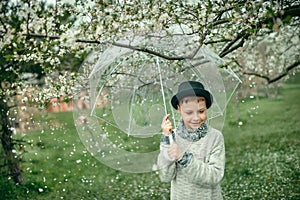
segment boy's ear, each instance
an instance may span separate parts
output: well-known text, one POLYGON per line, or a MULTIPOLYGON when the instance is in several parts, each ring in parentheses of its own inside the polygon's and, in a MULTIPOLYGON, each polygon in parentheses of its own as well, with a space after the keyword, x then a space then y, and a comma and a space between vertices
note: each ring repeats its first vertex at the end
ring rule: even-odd
POLYGON ((178 104, 177 106, 177 110, 180 115, 181 112, 181 108, 178 104))

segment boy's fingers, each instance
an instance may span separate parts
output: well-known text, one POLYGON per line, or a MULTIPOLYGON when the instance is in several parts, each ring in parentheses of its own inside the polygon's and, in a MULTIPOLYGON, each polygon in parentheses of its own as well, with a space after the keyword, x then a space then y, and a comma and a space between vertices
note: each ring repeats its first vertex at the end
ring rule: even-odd
POLYGON ((166 134, 168 134, 172 132, 172 123, 169 119, 170 114, 168 114, 164 116, 163 119, 161 126, 163 130, 165 133, 166 134))
POLYGON ((170 114, 169 114, 165 116, 163 120, 163 124, 166 125, 171 123, 171 122, 168 118, 170 114))
POLYGON ((170 115, 171 114, 167 114, 166 117, 166 119, 168 119, 170 115))
POLYGON ((164 116, 163 121, 167 121, 169 116, 169 114, 168 114, 164 116))

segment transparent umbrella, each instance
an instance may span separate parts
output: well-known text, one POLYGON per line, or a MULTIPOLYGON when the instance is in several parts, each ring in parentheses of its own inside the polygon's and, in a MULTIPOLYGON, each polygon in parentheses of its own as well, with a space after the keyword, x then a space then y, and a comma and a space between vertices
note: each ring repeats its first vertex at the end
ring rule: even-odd
POLYGON ((202 44, 201 49, 195 39, 196 38, 181 34, 155 35, 135 36, 129 39, 120 41, 109 47, 99 55, 96 64, 87 71, 86 84, 80 94, 84 94, 85 98, 80 95, 75 95, 75 104, 84 101, 87 109, 77 109, 73 112, 79 135, 83 143, 94 156, 106 165, 119 170, 136 173, 152 171, 155 164, 159 149, 159 144, 161 133, 160 127, 163 116, 169 112, 175 128, 179 118, 177 112, 171 107, 170 100, 177 91, 178 86, 182 81, 193 80, 200 81, 213 96, 213 103, 208 112, 208 122, 218 129, 222 129, 225 118, 225 109, 230 98, 240 81, 236 75, 228 68, 219 68, 224 61, 202 44))

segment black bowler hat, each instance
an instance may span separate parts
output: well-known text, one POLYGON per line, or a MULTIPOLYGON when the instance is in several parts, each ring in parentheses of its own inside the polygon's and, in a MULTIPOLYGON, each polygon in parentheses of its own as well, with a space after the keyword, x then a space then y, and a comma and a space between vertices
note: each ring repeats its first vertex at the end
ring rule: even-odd
POLYGON ((206 105, 207 109, 210 107, 213 101, 213 98, 210 92, 204 89, 204 87, 202 83, 195 81, 185 81, 187 82, 183 82, 179 85, 177 94, 172 97, 171 102, 172 105, 176 110, 179 103, 179 101, 185 97, 190 96, 197 96, 204 97, 206 100, 206 105))

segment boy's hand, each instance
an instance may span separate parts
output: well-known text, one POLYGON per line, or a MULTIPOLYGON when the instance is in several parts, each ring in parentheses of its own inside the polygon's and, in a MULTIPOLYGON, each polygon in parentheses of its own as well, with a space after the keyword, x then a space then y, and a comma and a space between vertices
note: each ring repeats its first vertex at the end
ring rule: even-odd
POLYGON ((175 142, 173 143, 172 143, 168 149, 168 155, 169 157, 174 159, 177 160, 181 159, 184 153, 177 143, 175 142))
POLYGON ((163 134, 166 135, 168 135, 172 133, 172 128, 173 130, 172 125, 172 123, 169 119, 170 114, 166 114, 168 115, 164 116, 161 126, 163 134))

